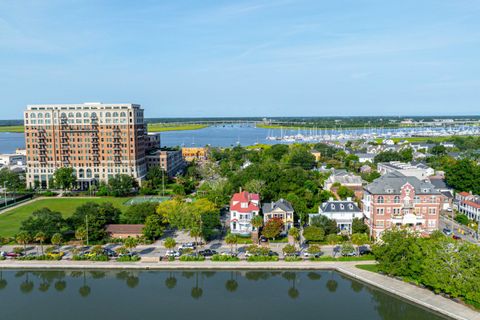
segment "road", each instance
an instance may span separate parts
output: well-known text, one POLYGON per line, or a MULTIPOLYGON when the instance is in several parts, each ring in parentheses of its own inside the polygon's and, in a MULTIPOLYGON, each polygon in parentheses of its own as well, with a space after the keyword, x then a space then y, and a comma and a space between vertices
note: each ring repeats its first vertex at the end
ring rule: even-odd
POLYGON ((448 217, 442 215, 440 216, 439 227, 441 231, 445 228, 452 230, 454 234, 462 239, 470 242, 476 244, 480 244, 476 237, 477 237, 476 232, 464 226, 459 224, 448 217))

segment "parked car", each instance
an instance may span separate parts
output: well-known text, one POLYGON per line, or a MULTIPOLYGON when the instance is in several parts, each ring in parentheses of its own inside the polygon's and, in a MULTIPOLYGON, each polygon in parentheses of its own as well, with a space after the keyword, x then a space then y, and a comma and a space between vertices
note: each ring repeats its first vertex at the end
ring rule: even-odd
POLYGON ((0 256, 2 257, 6 257, 7 253, 4 251, 0 251, 0 256))
POLYGON ((104 250, 104 254, 108 256, 109 257, 117 257, 118 255, 118 253, 111 249, 105 248, 104 250))
POLYGON ((224 256, 237 257, 237 253, 231 252, 221 252, 220 255, 224 256))
POLYGON ((212 256, 218 253, 217 252, 217 251, 210 249, 204 249, 206 250, 199 251, 198 254, 206 257, 208 256, 212 256))
POLYGON ((359 254, 362 255, 371 254, 372 252, 368 246, 359 246, 359 254))
POLYGON ((9 253, 6 253, 6 257, 15 258, 19 257, 23 255, 22 253, 11 252, 7 252, 9 253))
POLYGON ((168 257, 179 257, 181 255, 180 252, 179 252, 175 250, 167 250, 165 256, 168 257))
POLYGON ((271 250, 270 250, 268 254, 270 256, 279 256, 279 254, 278 253, 271 250))
POLYGON ((356 256, 357 254, 358 253, 354 250, 347 252, 342 252, 342 256, 349 257, 356 256))
POLYGON ((454 234, 452 237, 453 239, 458 240, 462 239, 462 238, 454 234))
POLYGON ((196 249, 196 245, 193 243, 186 243, 182 244, 179 248, 179 250, 190 249, 194 250, 196 249))
POLYGON ((304 252, 303 250, 303 256, 307 258, 313 257, 316 258, 320 257, 322 254, 321 252, 315 253, 314 254, 310 253, 309 252, 305 250, 304 252))
POLYGON ((268 239, 266 237, 262 236, 259 238, 260 243, 261 242, 268 242, 268 239))
POLYGON ((448 236, 448 235, 452 235, 453 231, 448 228, 444 228, 443 231, 444 234, 448 236))

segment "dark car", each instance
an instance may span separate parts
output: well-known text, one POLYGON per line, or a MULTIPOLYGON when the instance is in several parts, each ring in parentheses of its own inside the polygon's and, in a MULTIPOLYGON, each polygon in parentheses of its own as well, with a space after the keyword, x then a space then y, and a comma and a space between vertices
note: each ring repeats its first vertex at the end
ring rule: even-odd
POLYGON ((217 254, 217 251, 210 249, 204 249, 206 250, 199 251, 199 255, 201 255, 205 257, 209 256, 213 256, 213 255, 217 254))
POLYGON ((460 240, 462 238, 460 236, 454 235, 451 237, 456 240, 460 240))
POLYGON ((9 252, 7 254, 6 252, 6 257, 15 258, 22 256, 22 254, 21 253, 9 252))
POLYGON ((369 247, 365 246, 360 246, 359 249, 359 254, 362 255, 370 254, 372 253, 369 247))
POLYGON ((259 238, 260 242, 268 242, 268 239, 266 237, 262 236, 259 238))
POLYGON ((109 257, 117 257, 118 255, 115 251, 111 249, 105 248, 104 250, 104 254, 108 256, 109 257))
POLYGON ((278 253, 271 250, 270 250, 268 254, 270 256, 279 256, 279 254, 278 253))

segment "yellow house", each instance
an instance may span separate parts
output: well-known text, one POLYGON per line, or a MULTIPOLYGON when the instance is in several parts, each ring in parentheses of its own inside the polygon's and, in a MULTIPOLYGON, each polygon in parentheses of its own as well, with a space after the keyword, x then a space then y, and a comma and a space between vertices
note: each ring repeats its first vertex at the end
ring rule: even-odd
POLYGON ((318 162, 320 161, 321 157, 321 152, 320 152, 316 150, 312 150, 310 151, 313 156, 315 157, 315 161, 318 162))
POLYGON ((270 219, 275 218, 279 218, 283 220, 284 226, 284 233, 287 233, 290 228, 294 225, 294 211, 293 207, 290 202, 284 199, 281 199, 275 202, 267 203, 263 205, 262 209, 264 216, 264 223, 266 224, 270 219))
POLYGON ((195 160, 198 161, 203 161, 207 159, 207 148, 203 147, 186 147, 182 148, 182 155, 185 160, 185 161, 190 162, 195 160))

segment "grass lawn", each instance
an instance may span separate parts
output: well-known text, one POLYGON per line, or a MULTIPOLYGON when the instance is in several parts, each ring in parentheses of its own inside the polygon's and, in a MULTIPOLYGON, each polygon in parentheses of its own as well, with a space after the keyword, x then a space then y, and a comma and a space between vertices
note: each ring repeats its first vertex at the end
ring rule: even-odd
POLYGON ((7 132, 20 133, 24 132, 24 127, 20 125, 18 126, 0 126, 0 132, 7 132))
POLYGON ((93 202, 100 203, 111 202, 116 207, 124 211, 126 207, 124 203, 131 198, 120 198, 107 197, 103 198, 60 198, 42 199, 26 205, 21 206, 10 211, 0 214, 0 236, 7 237, 14 236, 19 230, 22 221, 26 219, 36 210, 46 207, 54 211, 61 212, 64 217, 71 216, 77 207, 87 202, 93 202))
POLYGON ((378 265, 376 264, 368 264, 366 265, 357 265, 355 266, 356 268, 364 270, 373 272, 378 273, 378 265))
POLYGON ((208 125, 198 124, 173 124, 153 123, 149 123, 148 126, 148 131, 151 132, 157 132, 174 131, 191 130, 195 130, 202 129, 208 127, 208 125))

